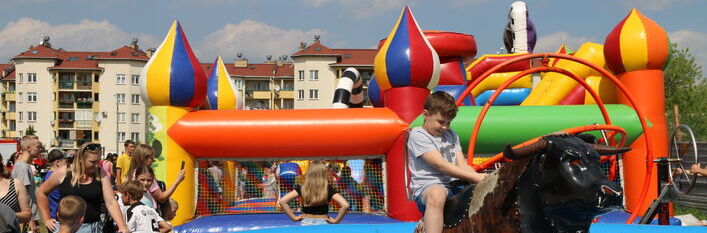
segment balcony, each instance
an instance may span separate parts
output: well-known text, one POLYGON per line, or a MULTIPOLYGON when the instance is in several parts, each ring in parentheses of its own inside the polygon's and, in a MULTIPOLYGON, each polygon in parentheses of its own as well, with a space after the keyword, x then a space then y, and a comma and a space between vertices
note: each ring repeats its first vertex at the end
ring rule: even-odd
POLYGON ((5 118, 7 120, 16 120, 16 113, 14 112, 7 112, 5 118))
POLYGON ((70 149, 77 148, 83 144, 87 142, 91 142, 93 140, 89 139, 67 139, 63 138, 58 141, 61 143, 61 148, 66 149, 70 149))
POLYGON ((294 97, 294 91, 290 90, 282 90, 278 92, 280 93, 276 93, 276 98, 283 99, 293 99, 294 97))
POLYGON ((61 119, 57 121, 59 122, 58 128, 63 129, 74 129, 75 127, 75 122, 76 121, 72 120, 61 119))
POLYGON ((93 82, 86 82, 80 81, 78 82, 77 83, 77 89, 80 90, 91 90, 93 88, 92 83, 93 82))
POLYGON ((59 89, 68 90, 73 90, 74 88, 74 82, 70 81, 60 81, 59 84, 59 89))
POLYGON ((75 123, 76 128, 81 129, 91 129, 92 127, 92 120, 76 120, 76 125, 75 123))
POLYGON ((73 110, 75 107, 74 103, 72 102, 63 102, 65 103, 60 102, 58 108, 61 109, 69 109, 73 110))
POLYGON ((16 101, 16 97, 14 92, 12 93, 6 93, 5 96, 4 100, 5 99, 7 101, 16 101))
POLYGON ((92 109, 93 107, 93 103, 91 102, 77 102, 77 108, 80 109, 92 109))
POLYGON ((245 93, 246 98, 249 99, 270 99, 272 95, 271 96, 271 91, 267 90, 246 90, 245 93))

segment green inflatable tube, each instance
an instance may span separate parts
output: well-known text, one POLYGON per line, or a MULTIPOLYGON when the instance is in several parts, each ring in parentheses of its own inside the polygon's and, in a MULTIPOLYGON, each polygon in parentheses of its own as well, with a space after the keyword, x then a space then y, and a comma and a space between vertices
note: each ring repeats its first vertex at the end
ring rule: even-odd
MULTIPOLYGON (((515 145, 536 137, 569 128, 594 124, 606 124, 597 105, 572 105, 556 106, 494 106, 490 108, 481 126, 474 154, 494 154, 500 152, 506 144, 515 145)), ((622 128, 627 132, 627 141, 624 145, 629 145, 642 134, 641 125, 635 110, 625 105, 605 105, 613 124, 622 128)), ((479 113, 483 108, 480 106, 465 106, 459 108, 459 112, 451 124, 451 128, 458 134, 462 145, 463 151, 467 152, 472 130, 479 113)), ((422 114, 409 127, 421 126, 423 122, 422 114)), ((600 132, 589 132, 600 138, 600 132)))

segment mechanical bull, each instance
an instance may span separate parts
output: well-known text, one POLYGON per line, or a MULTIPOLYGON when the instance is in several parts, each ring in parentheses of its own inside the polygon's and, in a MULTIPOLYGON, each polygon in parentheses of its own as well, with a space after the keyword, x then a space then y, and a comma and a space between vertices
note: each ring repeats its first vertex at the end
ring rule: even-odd
MULTIPOLYGON (((462 192, 445 202, 444 219, 444 232, 521 232, 525 233, 548 232, 588 232, 592 219, 597 215, 605 212, 619 203, 620 189, 609 182, 599 166, 599 156, 626 152, 631 148, 618 148, 595 144, 593 136, 550 135, 543 137, 533 144, 524 147, 513 149, 507 145, 503 156, 512 160, 499 169, 489 174, 475 187, 469 186, 462 192)), ((423 223, 419 222, 416 232, 424 232, 423 223)))

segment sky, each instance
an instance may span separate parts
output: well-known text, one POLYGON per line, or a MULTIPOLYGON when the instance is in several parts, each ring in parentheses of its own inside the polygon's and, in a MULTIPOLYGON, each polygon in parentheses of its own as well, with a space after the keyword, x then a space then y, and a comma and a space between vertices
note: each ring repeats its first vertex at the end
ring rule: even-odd
MULTIPOLYGON (((375 48, 379 40, 387 36, 404 6, 409 6, 422 30, 441 30, 471 34, 476 38, 479 55, 502 52, 502 37, 511 1, 489 0, 229 0, 0 0, 0 63, 6 63, 14 56, 39 42, 42 35, 50 35, 53 47, 73 51, 109 51, 128 44, 132 38, 138 38, 141 49, 156 48, 163 39, 173 20, 179 20, 195 53, 202 62, 212 62, 219 55, 227 62, 232 62, 237 52, 241 52, 252 62, 263 62, 267 54, 276 57, 296 53, 300 42, 312 43, 314 35, 321 35, 321 43, 331 48, 375 48)), ((707 67, 707 0, 534 0, 527 2, 530 17, 536 28, 539 37, 535 52, 553 52, 564 42, 573 50, 585 42, 603 43, 606 36, 634 7, 663 27, 671 40, 681 48, 689 48, 697 59, 698 64, 707 67)))

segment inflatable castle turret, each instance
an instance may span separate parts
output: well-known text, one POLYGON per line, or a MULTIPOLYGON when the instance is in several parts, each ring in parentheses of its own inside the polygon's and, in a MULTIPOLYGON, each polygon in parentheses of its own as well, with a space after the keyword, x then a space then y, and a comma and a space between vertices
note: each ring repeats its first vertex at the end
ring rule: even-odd
MULTIPOLYGON (((657 171, 653 168, 650 183, 650 187, 641 209, 637 209, 640 202, 640 194, 647 172, 647 165, 654 166, 653 161, 648 161, 646 143, 653 145, 653 156, 660 157, 667 156, 668 151, 667 144, 667 130, 665 112, 665 102, 663 69, 667 63, 669 48, 667 33, 656 23, 642 14, 634 8, 610 33, 606 38, 604 45, 604 54, 607 66, 627 88, 637 103, 634 109, 641 109, 651 124, 646 133, 652 135, 648 143, 642 136, 632 144, 633 150, 623 155, 624 175, 626 173, 624 189, 633 191, 626 193, 626 208, 630 211, 638 211, 641 215, 657 196, 656 175, 657 171)), ((631 106, 626 97, 618 92, 618 102, 631 106)))
POLYGON ((402 12, 395 26, 378 52, 374 60, 374 72, 378 86, 385 97, 385 106, 396 112, 405 122, 412 122, 422 111, 422 104, 433 88, 437 85, 440 75, 440 63, 438 55, 417 24, 409 8, 407 6, 402 12))
POLYGON ((144 81, 141 82, 141 97, 148 107, 152 135, 153 139, 151 143, 157 154, 155 156, 157 160, 155 170, 156 179, 164 181, 168 187, 174 182, 183 161, 186 179, 182 182, 171 197, 179 203, 180 207, 173 222, 176 226, 191 218, 194 212, 194 186, 194 158, 184 151, 182 147, 169 137, 167 132, 175 122, 190 111, 202 105, 206 95, 206 76, 198 60, 194 54, 179 22, 174 21, 164 40, 143 69, 141 75, 144 81))
MULTIPOLYGON (((395 26, 379 50, 374 61, 374 70, 376 81, 385 100, 385 106, 395 112, 402 120, 409 123, 422 113, 424 101, 438 82, 440 74, 440 66, 439 57, 417 24, 409 8, 405 6, 395 26)), ((386 167, 388 176, 404 177, 406 170, 404 149, 405 133, 396 140, 388 153, 386 167)), ((400 199, 388 199, 388 205, 389 215, 393 218, 403 220, 416 220, 421 217, 413 200, 400 199)), ((395 182, 387 182, 388 196, 407 197, 404 187, 408 186, 402 179, 396 179, 395 182)))

